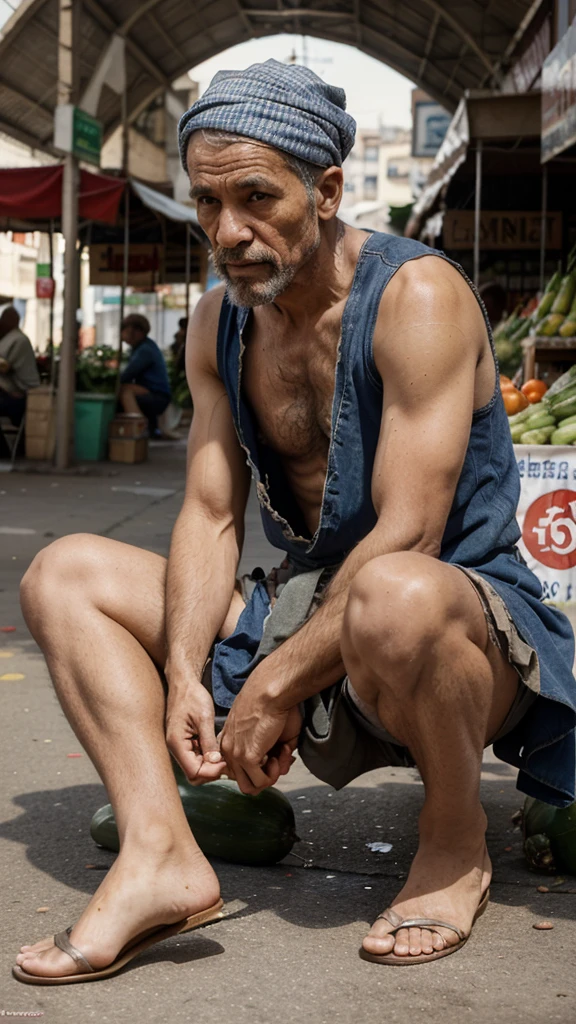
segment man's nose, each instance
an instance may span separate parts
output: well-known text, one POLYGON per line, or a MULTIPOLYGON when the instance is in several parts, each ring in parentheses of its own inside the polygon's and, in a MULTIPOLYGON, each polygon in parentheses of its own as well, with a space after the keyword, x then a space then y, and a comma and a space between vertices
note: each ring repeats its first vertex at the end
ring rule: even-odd
POLYGON ((253 231, 239 212, 232 207, 228 207, 222 206, 219 216, 215 240, 217 244, 223 248, 231 249, 243 243, 250 243, 253 239, 253 231))

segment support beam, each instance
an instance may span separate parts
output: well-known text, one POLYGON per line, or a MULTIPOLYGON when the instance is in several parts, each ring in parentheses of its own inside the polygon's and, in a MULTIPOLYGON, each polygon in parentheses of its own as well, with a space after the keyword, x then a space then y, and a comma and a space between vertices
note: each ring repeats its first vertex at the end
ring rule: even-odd
POLYGON ((424 50, 424 54, 420 64, 418 73, 419 77, 423 77, 430 54, 440 19, 440 14, 436 12, 432 21, 430 27, 424 50))
POLYGON ((248 37, 252 37, 253 33, 253 29, 247 13, 240 0, 234 0, 234 6, 243 25, 248 36, 248 37))
POLYGON ((480 269, 480 241, 481 219, 482 177, 482 140, 477 140, 476 147, 475 176, 475 200, 474 223, 473 275, 474 284, 478 287, 479 283, 480 269))
POLYGON ((475 53, 491 75, 495 70, 493 62, 477 42, 474 37, 456 17, 446 10, 445 6, 437 0, 423 0, 430 8, 440 15, 440 16, 467 45, 470 50, 475 53))
MULTIPOLYGON (((47 107, 40 101, 28 96, 20 90, 16 90, 12 86, 8 85, 0 80, 0 92, 10 96, 12 100, 23 103, 33 112, 37 112, 45 116, 49 120, 51 131, 53 126, 53 109, 47 107)), ((43 97, 50 96, 49 92, 43 97)))
MULTIPOLYGON (((166 76, 148 54, 125 33, 126 47, 134 57, 150 74, 153 78, 162 83, 167 90, 171 90, 171 79, 166 76)), ((101 6, 97 0, 83 0, 85 6, 92 12, 95 17, 108 32, 119 33, 120 27, 101 6)))
POLYGON ((183 52, 169 35, 153 13, 150 10, 147 14, 147 20, 152 26, 157 35, 161 37, 177 56, 181 62, 186 60, 185 54, 183 52))
POLYGON ((264 9, 257 8, 253 9, 243 8, 244 13, 250 18, 254 17, 277 18, 286 20, 303 17, 345 20, 353 20, 354 15, 350 13, 342 11, 333 11, 322 9, 300 7, 298 8, 264 9))

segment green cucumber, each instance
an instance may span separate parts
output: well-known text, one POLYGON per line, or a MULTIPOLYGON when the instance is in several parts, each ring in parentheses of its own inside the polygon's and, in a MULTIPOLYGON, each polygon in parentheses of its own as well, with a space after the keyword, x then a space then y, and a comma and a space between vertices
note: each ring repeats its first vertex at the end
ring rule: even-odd
POLYGON ((556 420, 554 416, 549 413, 544 411, 545 412, 538 413, 528 418, 523 425, 527 431, 552 426, 556 427, 556 420))
POLYGON ((526 431, 526 427, 525 423, 510 424, 510 430, 512 441, 515 445, 516 444, 520 443, 521 437, 526 431))
POLYGON ((576 414, 558 421, 557 425, 558 429, 568 426, 576 422, 576 414))
POLYGON ((524 850, 531 867, 537 870, 543 870, 552 872, 565 871, 576 875, 576 802, 565 808, 554 807, 530 797, 526 799, 523 812, 524 850))
POLYGON ((535 415, 538 413, 549 413, 550 411, 544 403, 536 403, 528 406, 519 412, 507 418, 510 426, 521 423, 525 423, 530 417, 535 415))
POLYGON ((569 445, 576 441, 576 423, 573 423, 555 430, 550 439, 551 444, 556 445, 569 445))
MULTIPOLYGON (((219 857, 232 863, 252 865, 270 865, 278 862, 288 854, 297 840, 293 809, 288 799, 276 789, 270 788, 255 796, 242 794, 236 783, 226 780, 211 782, 201 786, 193 786, 179 780, 178 788, 185 814, 200 848, 208 857, 219 857)), ((112 806, 108 803, 94 814, 90 827, 91 836, 98 845, 115 852, 119 851, 119 837, 112 806)))
POLYGON ((521 444, 530 445, 541 445, 549 443, 551 436, 554 434, 555 428, 554 426, 546 426, 539 429, 528 430, 521 435, 520 442, 521 444))
POLYGON ((550 412, 555 418, 559 422, 576 414, 576 395, 556 405, 550 412))

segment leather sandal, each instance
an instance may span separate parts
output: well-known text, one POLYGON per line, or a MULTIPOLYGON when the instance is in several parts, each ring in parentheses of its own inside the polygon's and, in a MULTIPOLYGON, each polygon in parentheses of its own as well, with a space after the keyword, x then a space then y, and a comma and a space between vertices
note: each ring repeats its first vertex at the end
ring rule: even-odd
POLYGON ((69 939, 72 927, 53 936, 55 945, 70 956, 77 967, 77 973, 58 977, 34 975, 15 964, 12 969, 13 976, 23 983, 37 985, 55 985, 99 980, 116 973, 141 952, 156 943, 171 936, 189 931, 223 917, 223 900, 219 899, 217 903, 207 909, 171 925, 158 927, 138 935, 122 949, 115 960, 105 968, 95 969, 78 949, 72 945, 69 939))
MULTIPOLYGON (((374 954, 361 947, 359 951, 360 957, 365 960, 374 963, 401 966, 426 963, 453 954, 463 947, 471 935, 466 935, 455 925, 435 919, 419 918, 402 918, 390 907, 379 915, 377 919, 383 919, 394 927, 387 935, 394 935, 402 928, 416 927, 436 931, 440 928, 445 928, 450 930, 458 936, 459 941, 452 945, 446 945, 446 940, 442 937, 446 947, 428 954, 424 953, 412 956, 409 953, 401 957, 393 953, 383 954, 374 954)), ((490 890, 487 888, 481 899, 473 919, 472 926, 486 909, 490 896, 490 890)))

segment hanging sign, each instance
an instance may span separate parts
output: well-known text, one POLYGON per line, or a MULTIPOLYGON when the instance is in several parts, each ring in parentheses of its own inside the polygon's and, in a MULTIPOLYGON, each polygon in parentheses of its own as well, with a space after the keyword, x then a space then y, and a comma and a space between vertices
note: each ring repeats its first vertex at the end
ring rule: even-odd
POLYGON ((521 480, 521 494, 517 514, 518 523, 522 531, 519 547, 529 567, 542 583, 544 599, 562 604, 576 602, 576 448, 569 446, 533 446, 515 445, 514 449, 521 480))
MULTIPOLYGON (((541 234, 541 213, 536 211, 482 211, 480 225, 480 245, 483 250, 539 250, 541 234)), ((472 250, 474 245, 474 210, 447 210, 444 215, 443 224, 443 245, 444 249, 472 250)), ((549 212, 546 217, 546 249, 562 249, 562 212, 549 212)))
POLYGON ((51 275, 51 265, 48 263, 38 263, 36 266, 36 298, 53 299, 55 292, 55 282, 51 275))
POLYGON ((99 166, 102 143, 102 127, 100 122, 90 114, 78 107, 68 104, 62 104, 55 107, 54 122, 54 144, 55 148, 67 153, 73 153, 77 158, 99 166))
MULTIPOLYGON (((129 248, 127 284, 131 287, 139 287, 152 288, 163 280, 164 258, 164 246, 157 243, 133 243, 129 248)), ((92 244, 89 249, 90 285, 122 285, 124 278, 124 244, 92 244)))

